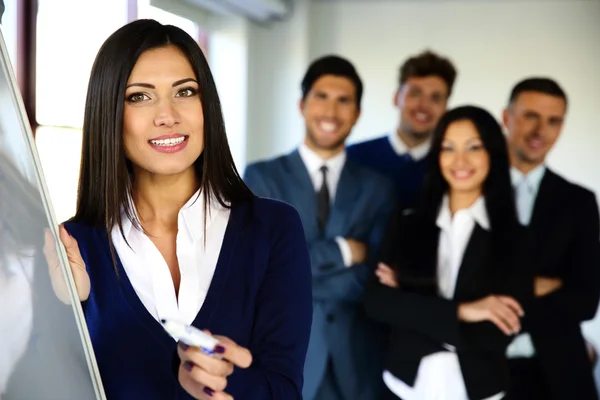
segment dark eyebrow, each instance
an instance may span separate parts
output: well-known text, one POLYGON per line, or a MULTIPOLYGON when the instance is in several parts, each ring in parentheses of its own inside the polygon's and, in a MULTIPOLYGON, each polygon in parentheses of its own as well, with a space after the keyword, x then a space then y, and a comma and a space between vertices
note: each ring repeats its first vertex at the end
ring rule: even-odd
MULTIPOLYGON (((151 84, 145 83, 133 83, 128 85, 127 85, 126 89, 127 89, 134 86, 143 87, 151 89, 155 89, 155 86, 151 84)), ((171 87, 175 87, 191 81, 197 83, 196 79, 190 78, 186 78, 174 82, 171 87)))
POLYGON ((193 82, 197 83, 197 81, 195 79, 191 78, 186 78, 177 81, 172 84, 172 87, 175 87, 183 84, 189 82, 193 82))

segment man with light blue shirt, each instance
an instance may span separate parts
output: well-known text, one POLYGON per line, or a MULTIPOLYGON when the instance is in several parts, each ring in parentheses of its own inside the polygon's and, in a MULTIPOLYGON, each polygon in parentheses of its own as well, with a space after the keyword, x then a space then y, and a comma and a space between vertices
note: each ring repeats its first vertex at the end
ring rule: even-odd
POLYGON ((509 346, 507 353, 510 360, 513 385, 511 400, 545 400, 560 399, 597 400, 598 396, 593 377, 586 344, 581 331, 580 323, 594 318, 600 298, 600 219, 595 195, 590 191, 559 176, 545 165, 546 157, 560 135, 567 109, 567 96, 561 87, 552 79, 535 77, 520 81, 512 90, 508 106, 503 114, 512 166, 511 174, 515 191, 518 216, 521 223, 529 227, 534 241, 532 250, 535 274, 534 288, 536 299, 525 313, 522 331, 509 346))
POLYGON ((244 180, 255 194, 278 199, 290 203, 298 210, 303 224, 311 258, 313 293, 313 317, 311 334, 304 372, 303 399, 308 400, 378 400, 382 387, 381 374, 385 343, 384 329, 367 317, 363 304, 365 284, 374 275, 374 265, 389 216, 395 204, 392 183, 375 172, 348 159, 345 149, 345 142, 360 114, 360 106, 363 89, 361 80, 351 63, 339 56, 327 56, 314 61, 308 69, 302 82, 302 97, 299 104, 305 123, 306 133, 302 144, 289 154, 248 165, 245 171, 244 180))

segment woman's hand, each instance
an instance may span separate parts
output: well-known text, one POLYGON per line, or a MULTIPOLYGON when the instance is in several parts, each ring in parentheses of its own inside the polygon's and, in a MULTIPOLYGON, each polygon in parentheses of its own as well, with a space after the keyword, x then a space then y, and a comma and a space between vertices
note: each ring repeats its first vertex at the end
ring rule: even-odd
MULTIPOLYGON (((85 301, 89 297, 90 289, 90 281, 84 261, 79 250, 77 242, 67 231, 62 224, 59 227, 59 233, 61 241, 64 245, 80 301, 85 301)), ((49 267, 49 272, 53 289, 57 297, 65 304, 70 304, 70 299, 66 281, 62 271, 57 252, 56 243, 52 234, 49 230, 46 230, 45 237, 44 254, 49 267)))
POLYGON ((511 297, 492 295, 477 301, 460 304, 458 308, 458 319, 465 322, 479 322, 487 320, 492 322, 502 331, 507 335, 517 334, 521 328, 520 319, 524 314, 523 310, 520 304, 511 297))
POLYGON ((383 263, 378 263, 375 273, 378 278, 380 283, 387 286, 395 288, 399 286, 397 281, 396 272, 392 268, 387 265, 383 263))
MULTIPOLYGON (((234 398, 224 391, 227 385, 227 377, 233 373, 235 366, 242 368, 248 368, 252 362, 252 356, 249 350, 238 345, 227 337, 215 335, 213 336, 220 341, 214 350, 215 355, 223 359, 205 354, 199 349, 180 343, 178 347, 178 354, 181 360, 179 371, 179 382, 188 393, 197 399, 206 400, 210 399, 221 400, 230 400, 234 398)), ((206 333, 211 334, 205 330, 206 333)))

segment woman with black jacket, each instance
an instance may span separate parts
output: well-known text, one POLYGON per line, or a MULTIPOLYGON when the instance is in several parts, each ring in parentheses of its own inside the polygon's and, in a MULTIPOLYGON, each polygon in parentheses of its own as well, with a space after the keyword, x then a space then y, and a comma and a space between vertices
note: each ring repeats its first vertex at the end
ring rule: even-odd
POLYGON ((495 400, 506 398, 510 387, 506 348, 520 328, 521 319, 533 294, 533 279, 530 266, 527 234, 518 222, 513 197, 506 144, 500 127, 492 115, 479 107, 465 106, 451 110, 444 115, 434 133, 430 157, 431 163, 418 209, 399 211, 392 222, 382 248, 377 274, 366 294, 366 311, 375 319, 389 325, 392 331, 383 378, 388 390, 388 399, 417 400, 495 400))

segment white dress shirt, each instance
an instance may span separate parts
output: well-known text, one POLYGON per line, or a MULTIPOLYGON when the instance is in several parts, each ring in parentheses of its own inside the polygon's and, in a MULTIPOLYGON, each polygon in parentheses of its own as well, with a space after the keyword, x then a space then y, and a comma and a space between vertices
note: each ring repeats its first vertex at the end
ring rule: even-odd
MULTIPOLYGON (((515 191, 517 212, 520 223, 525 226, 529 225, 532 216, 535 203, 541 182, 546 170, 546 166, 542 164, 525 175, 513 167, 511 170, 511 178, 515 191)), ((531 337, 528 333, 522 333, 513 340, 507 349, 507 356, 510 358, 532 358, 535 354, 535 349, 531 337)))
MULTIPOLYGON (((437 224, 440 229, 438 248, 438 265, 437 270, 439 295, 446 299, 453 299, 458 274, 466 248, 476 223, 489 231, 489 220, 485 207, 484 200, 481 196, 471 207, 457 211, 453 217, 450 212, 448 197, 445 195, 437 220, 437 224)), ((388 371, 384 371, 383 380, 389 389, 404 400, 469 400, 457 355, 454 348, 448 344, 442 344, 450 352, 439 352, 426 356, 421 360, 414 386, 411 387, 393 375, 388 371)), ((505 393, 501 392, 484 400, 501 400, 505 393)))
POLYGON ((417 146, 410 148, 404 143, 398 135, 396 131, 392 131, 392 132, 388 137, 391 145, 395 152, 400 156, 408 154, 415 162, 425 157, 428 153, 431 145, 431 141, 429 140, 417 146))
MULTIPOLYGON (((2 397, 14 368, 25 352, 30 338, 33 320, 32 297, 31 283, 33 278, 34 258, 34 250, 29 250, 19 257, 11 253, 6 258, 6 266, 0 269, 0 336, 2 343, 0 347, 0 397, 2 397), (6 269, 7 273, 2 272, 6 269)), ((44 273, 43 269, 40 273, 44 273)))
MULTIPOLYGON (((329 190, 331 203, 334 203, 338 185, 341 174, 346 161, 346 154, 345 150, 330 159, 324 160, 304 143, 299 146, 299 154, 310 176, 315 192, 319 190, 323 183, 323 176, 320 170, 321 166, 327 166, 328 170, 326 177, 327 181, 326 183, 329 190)), ((349 268, 352 264, 352 254, 348 242, 342 237, 336 237, 336 241, 340 249, 345 266, 349 268)))
POLYGON ((114 227, 111 233, 115 249, 123 265, 125 271, 137 295, 147 310, 156 320, 167 319, 174 319, 188 325, 195 319, 205 299, 215 271, 229 218, 230 210, 221 206, 216 200, 212 201, 206 220, 206 246, 204 242, 204 196, 198 192, 180 209, 178 216, 178 231, 176 241, 176 251, 181 277, 178 296, 176 295, 171 274, 167 264, 162 255, 149 237, 139 230, 138 231, 123 213, 123 231, 131 248, 126 243, 118 227, 114 227))

